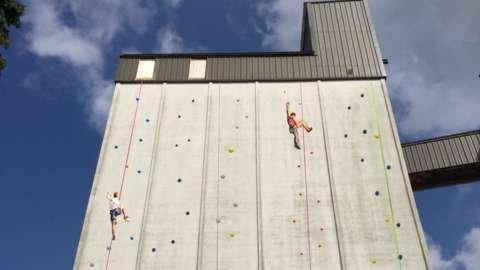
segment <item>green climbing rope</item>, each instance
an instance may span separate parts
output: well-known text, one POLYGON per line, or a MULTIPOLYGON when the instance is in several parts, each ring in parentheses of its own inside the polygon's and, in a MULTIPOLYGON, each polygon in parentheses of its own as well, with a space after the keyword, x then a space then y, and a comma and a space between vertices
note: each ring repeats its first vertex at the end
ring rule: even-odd
MULTIPOLYGON (((385 181, 388 199, 388 205, 390 212, 392 222, 389 223, 392 224, 392 233, 394 238, 396 251, 397 255, 400 255, 399 246, 397 231, 395 227, 395 218, 390 187, 388 174, 386 169, 386 165, 384 152, 383 138, 381 135, 379 118, 378 114, 376 98, 376 94, 373 90, 373 87, 370 87, 369 90, 370 94, 372 97, 373 106, 373 110, 377 132, 376 133, 377 136, 374 138, 378 139, 379 145, 382 164, 383 169, 385 178, 385 181)), ((399 269, 401 270, 403 269, 402 264, 400 260, 398 260, 399 265, 399 269)))

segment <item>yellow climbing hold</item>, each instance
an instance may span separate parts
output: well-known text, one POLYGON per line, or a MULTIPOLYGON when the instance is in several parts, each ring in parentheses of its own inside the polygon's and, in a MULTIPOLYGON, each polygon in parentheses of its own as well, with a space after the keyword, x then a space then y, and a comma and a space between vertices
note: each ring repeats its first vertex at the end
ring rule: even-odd
POLYGON ((373 264, 376 264, 378 262, 374 259, 372 259, 369 261, 373 264))
POLYGON ((390 218, 386 218, 385 221, 387 223, 389 223, 390 222, 390 218))
POLYGON ((379 133, 375 133, 374 136, 374 138, 379 139, 380 138, 380 134, 379 133))
POLYGON ((234 151, 234 149, 232 148, 228 148, 228 152, 231 153, 235 152, 234 151))
POLYGON ((236 235, 232 233, 231 233, 228 235, 232 238, 236 235))

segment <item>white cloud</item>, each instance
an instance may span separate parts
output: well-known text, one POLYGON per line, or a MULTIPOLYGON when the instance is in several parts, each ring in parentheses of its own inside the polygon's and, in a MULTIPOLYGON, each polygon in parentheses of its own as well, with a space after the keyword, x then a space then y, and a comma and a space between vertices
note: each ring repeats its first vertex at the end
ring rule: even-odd
POLYGON ((161 53, 180 53, 184 51, 184 44, 183 40, 178 34, 174 28, 170 25, 167 25, 163 27, 158 31, 157 38, 161 53))
POLYGON ((448 259, 444 258, 442 254, 442 248, 429 239, 429 251, 431 259, 433 270, 478 270, 480 263, 480 228, 472 228, 463 238, 461 247, 455 254, 452 258, 448 259))
MULTIPOLYGON (((104 78, 104 55, 108 52, 117 36, 124 31, 129 30, 139 34, 144 32, 155 11, 148 1, 134 0, 101 1, 91 0, 75 0, 64 2, 53 0, 33 1, 27 4, 28 8, 25 20, 29 30, 26 34, 27 46, 30 52, 40 57, 52 57, 71 65, 72 69, 70 71, 77 74, 84 89, 75 94, 83 104, 88 123, 95 129, 103 134, 103 131, 114 87, 113 82, 104 78)), ((58 73, 65 72, 59 69, 58 73)))
POLYGON ((257 12, 260 18, 264 19, 264 29, 257 28, 263 36, 262 42, 262 46, 278 50, 298 50, 300 46, 300 34, 302 10, 302 5, 303 1, 281 0, 262 0, 256 4, 257 12))
POLYGON ((79 32, 62 24, 59 19, 52 2, 48 1, 36 1, 29 5, 28 13, 25 18, 25 22, 31 25, 32 29, 27 33, 26 37, 29 43, 30 50, 36 54, 43 57, 58 57, 76 66, 82 66, 93 65, 97 66, 102 64, 102 57, 101 52, 97 45, 92 41, 84 38, 79 32))
POLYGON ((164 0, 165 3, 171 7, 176 8, 178 8, 181 4, 183 0, 164 0))

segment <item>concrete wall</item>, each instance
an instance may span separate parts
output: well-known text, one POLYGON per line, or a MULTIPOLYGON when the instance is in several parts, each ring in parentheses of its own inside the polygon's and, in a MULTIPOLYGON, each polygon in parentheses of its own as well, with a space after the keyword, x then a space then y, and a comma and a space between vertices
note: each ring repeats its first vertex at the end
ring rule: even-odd
POLYGON ((384 81, 338 81, 334 82, 203 84, 117 84, 77 254, 74 269, 383 269, 430 269, 422 229, 418 217, 384 81), (111 241, 106 193, 122 190, 121 199, 132 219, 130 223, 119 222, 116 241, 111 241), (299 117, 307 120, 315 129, 310 133, 300 132, 302 150, 295 149, 286 121, 285 104, 288 100, 299 117))

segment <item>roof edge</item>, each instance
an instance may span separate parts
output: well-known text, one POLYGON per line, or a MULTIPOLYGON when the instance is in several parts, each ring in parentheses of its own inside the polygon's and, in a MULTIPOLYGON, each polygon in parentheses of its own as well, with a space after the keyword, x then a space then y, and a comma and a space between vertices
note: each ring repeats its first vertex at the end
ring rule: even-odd
POLYGON ((437 141, 444 140, 461 137, 471 135, 475 135, 480 134, 480 129, 478 130, 468 131, 464 132, 446 135, 436 137, 420 140, 413 141, 405 143, 402 143, 402 147, 406 147, 414 145, 437 141))

